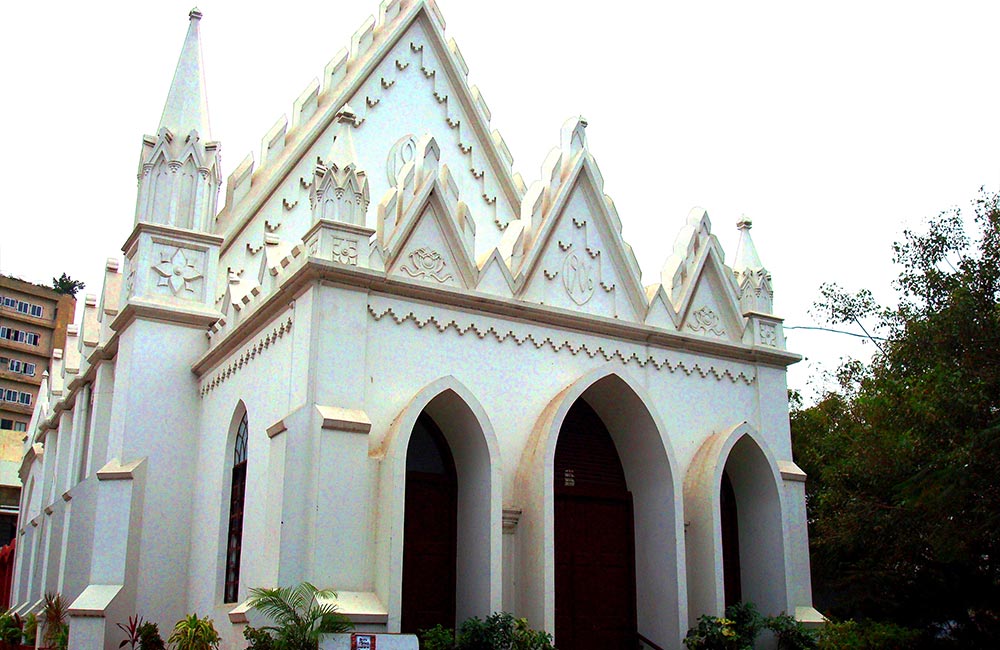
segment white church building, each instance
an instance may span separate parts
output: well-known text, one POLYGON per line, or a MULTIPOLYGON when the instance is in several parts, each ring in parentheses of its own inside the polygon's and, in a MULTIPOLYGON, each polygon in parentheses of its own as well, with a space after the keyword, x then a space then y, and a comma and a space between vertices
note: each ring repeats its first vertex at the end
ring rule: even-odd
POLYGON ((166 632, 189 612, 212 616, 227 648, 243 648, 249 589, 307 582, 337 591, 339 608, 363 630, 407 632, 507 610, 552 633, 560 650, 675 647, 701 614, 721 614, 728 602, 753 601, 762 612, 813 620, 803 473, 792 461, 785 368, 801 358, 785 349, 781 319, 772 313, 772 285, 743 220, 736 252, 728 264, 705 211, 695 209, 682 222, 657 284, 645 286, 579 119, 566 121, 537 181, 524 184, 477 88, 467 85, 467 68, 433 0, 385 0, 281 120, 264 137, 259 161, 248 156, 228 177, 223 209, 217 212, 221 144, 211 139, 197 13, 194 9, 158 129, 142 139, 134 229, 122 235, 124 257, 108 259, 102 296, 89 297, 43 385, 26 441, 12 608, 22 614, 38 610, 45 592, 60 592, 70 605, 70 648, 115 648, 124 635, 115 626, 137 612, 166 632))

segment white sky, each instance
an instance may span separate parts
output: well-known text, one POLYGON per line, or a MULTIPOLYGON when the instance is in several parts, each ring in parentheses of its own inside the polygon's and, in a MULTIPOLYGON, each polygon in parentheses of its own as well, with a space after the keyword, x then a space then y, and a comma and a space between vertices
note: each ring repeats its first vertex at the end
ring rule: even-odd
MULTIPOLYGON (((624 237, 635 248, 646 284, 658 281, 660 268, 690 208, 704 206, 730 260, 737 242, 736 222, 743 213, 754 219, 753 240, 774 279, 777 312, 790 325, 816 325, 807 312, 824 281, 871 288, 883 301, 892 299, 891 244, 903 229, 954 205, 967 206, 982 184, 995 191, 1000 183, 1000 2, 576 2, 439 0, 439 5, 470 69, 470 82, 479 86, 523 176, 530 185, 565 119, 580 113, 589 120, 588 140, 624 223, 624 237)), ((141 135, 155 131, 183 39, 192 0, 148 2, 49 2, 25 20, 8 17, 0 27, 0 50, 4 87, 0 116, 6 128, 0 223, 0 270, 42 283, 64 271, 87 283, 86 293, 99 293, 105 257, 117 255, 132 226, 141 135)), ((259 159, 260 138, 367 18, 378 11, 378 0, 250 2, 207 0, 199 4, 213 136, 222 143, 224 177, 252 150, 259 159)), ((845 336, 788 330, 788 347, 810 359, 790 368, 789 385, 803 389, 822 367, 832 371, 838 356, 869 351, 845 336)))

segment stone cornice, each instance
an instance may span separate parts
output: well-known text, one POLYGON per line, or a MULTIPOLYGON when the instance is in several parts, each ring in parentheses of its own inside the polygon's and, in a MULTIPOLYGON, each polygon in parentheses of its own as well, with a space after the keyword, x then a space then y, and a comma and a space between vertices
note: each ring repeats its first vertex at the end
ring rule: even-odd
POLYGON ((185 229, 159 224, 140 222, 134 228, 122 247, 122 251, 126 253, 134 246, 141 232, 145 231, 153 234, 171 237, 177 237, 210 245, 221 246, 223 241, 221 236, 194 230, 185 229))
POLYGON ((149 320, 174 324, 202 329, 206 329, 221 318, 223 314, 194 303, 189 306, 181 304, 160 304, 136 300, 132 300, 125 305, 112 322, 110 326, 115 332, 122 333, 134 320, 149 320))
POLYGON ((626 322, 610 318, 578 313, 564 309, 411 280, 368 269, 348 266, 310 257, 283 281, 279 289, 193 365, 192 370, 200 378, 212 370, 239 347, 267 325, 295 299, 317 281, 396 297, 409 298, 447 308, 456 308, 532 324, 565 329, 586 335, 599 335, 634 343, 647 344, 660 348, 700 354, 720 359, 784 368, 801 360, 801 355, 775 349, 768 349, 659 329, 645 324, 626 322))

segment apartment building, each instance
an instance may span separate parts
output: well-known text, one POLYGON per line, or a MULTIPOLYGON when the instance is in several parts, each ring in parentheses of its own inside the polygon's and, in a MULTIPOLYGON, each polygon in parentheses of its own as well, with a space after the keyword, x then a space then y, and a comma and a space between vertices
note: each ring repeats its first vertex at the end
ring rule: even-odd
POLYGON ((76 302, 73 296, 58 293, 52 289, 8 276, 0 276, 0 430, 26 431, 42 379, 54 349, 64 349, 68 324, 73 320, 76 302))

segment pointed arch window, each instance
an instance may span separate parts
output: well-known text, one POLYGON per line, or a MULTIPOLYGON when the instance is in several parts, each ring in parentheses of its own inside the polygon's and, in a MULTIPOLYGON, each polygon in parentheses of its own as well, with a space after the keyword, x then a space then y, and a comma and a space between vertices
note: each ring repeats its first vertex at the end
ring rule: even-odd
POLYGON ((238 599, 245 494, 246 490, 248 420, 245 412, 238 426, 234 447, 230 500, 230 511, 227 544, 224 603, 236 603, 238 599))

